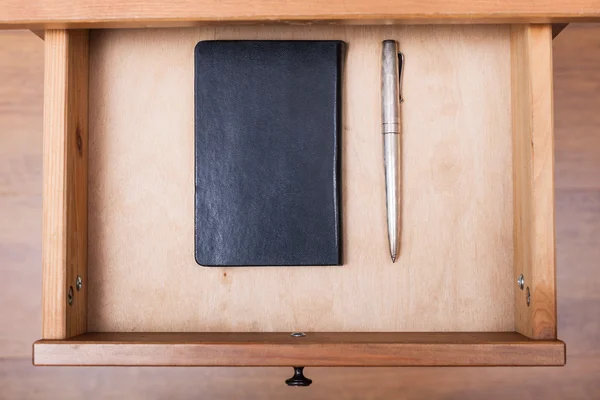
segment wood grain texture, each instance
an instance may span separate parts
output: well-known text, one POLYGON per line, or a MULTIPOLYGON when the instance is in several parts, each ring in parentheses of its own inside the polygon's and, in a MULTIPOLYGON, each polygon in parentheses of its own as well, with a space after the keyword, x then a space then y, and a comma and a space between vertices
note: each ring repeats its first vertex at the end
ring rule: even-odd
POLYGON ((310 333, 305 338, 295 338, 286 333, 274 333, 186 334, 100 333, 96 334, 86 334, 64 341, 45 340, 34 343, 34 365, 124 365, 147 366, 288 366, 292 365, 315 366, 408 366, 565 365, 565 348, 563 342, 532 340, 515 333, 310 333))
POLYGON ((41 313, 41 205, 43 61, 43 42, 28 32, 0 31, 0 198, 0 321, 0 398, 25 400, 59 398, 63 400, 128 398, 134 400, 175 398, 192 400, 201 396, 212 399, 246 398, 251 399, 279 398, 294 399, 399 399, 504 399, 516 396, 524 400, 599 399, 600 391, 597 378, 600 373, 600 291, 600 271, 597 267, 600 251, 596 243, 600 233, 600 137, 597 133, 600 122, 600 98, 597 94, 600 86, 600 25, 573 24, 554 40, 555 107, 558 331, 560 338, 569 344, 567 366, 556 368, 520 367, 401 367, 308 367, 304 373, 315 381, 311 387, 300 390, 290 389, 282 382, 292 375, 290 367, 238 368, 195 367, 191 368, 149 367, 75 367, 43 368, 31 366, 31 342, 40 337, 41 313))
POLYGON ((318 27, 301 28, 283 27, 210 28, 175 30, 93 31, 90 51, 89 304, 88 315, 89 331, 382 331, 514 331, 510 90, 510 27, 502 26, 318 27), (194 262, 193 49, 198 40, 219 38, 340 39, 348 41, 344 88, 342 158, 343 244, 345 265, 341 267, 264 268, 202 268, 194 262), (380 42, 386 38, 397 39, 406 56, 403 113, 403 203, 401 253, 395 265, 391 263, 387 247, 380 112, 380 42))
MULTIPOLYGON (((560 78, 563 85, 555 86, 555 113, 564 109, 563 118, 555 118, 556 140, 555 146, 556 154, 556 188, 581 192, 597 190, 600 186, 600 157, 597 152, 600 147, 600 136, 598 132, 600 125, 600 113, 598 113, 598 94, 600 90, 600 68, 595 68, 598 61, 598 52, 594 50, 600 46, 600 39, 596 35, 599 24, 580 25, 575 29, 568 28, 554 40, 555 49, 560 47, 560 52, 554 55, 554 68, 555 80, 560 78), (566 132, 562 136, 558 132, 566 132)), ((580 203, 572 209, 578 210, 580 203)))
POLYGON ((167 3, 159 0, 80 0, 76 2, 65 0, 32 0, 25 3, 19 0, 4 0, 0 15, 0 28, 72 28, 174 26, 189 25, 200 22, 215 21, 223 22, 242 21, 246 22, 299 21, 309 22, 322 21, 326 22, 349 21, 367 23, 396 21, 405 23, 476 22, 529 22, 534 23, 590 21, 600 19, 600 5, 594 0, 572 0, 568 2, 557 0, 544 0, 533 2, 525 2, 517 0, 508 0, 497 2, 487 0, 418 2, 407 0, 392 1, 374 0, 367 2, 363 0, 331 0, 326 2, 315 0, 289 0, 284 2, 268 0, 260 0, 252 2, 209 0, 174 0, 167 3))
POLYGON ((555 242, 554 207, 554 162, 552 70, 552 28, 548 25, 513 26, 511 38, 513 141, 514 216, 515 282, 515 330, 534 339, 556 339, 555 242), (517 288, 516 283, 521 273, 524 277, 524 289, 517 288), (530 304, 528 304, 528 293, 530 293, 530 304))
POLYGON ((31 343, 40 338, 41 314, 41 238, 42 136, 44 43, 28 32, 4 31, 0 33, 0 268, 0 347, 0 358, 31 357, 31 343))
POLYGON ((44 139, 43 152, 44 173, 43 190, 42 258, 43 284, 42 298, 43 338, 61 339, 85 332, 87 328, 87 177, 88 126, 87 122, 88 90, 88 31, 55 30, 46 32, 45 43, 44 139), (84 282, 83 291, 76 291, 76 276, 81 276, 84 282), (73 304, 67 304, 67 297, 70 289, 73 293, 73 304))
MULTIPOLYGON (((27 37, 23 32, 3 31, 0 40, 1 63, 0 84, 0 122, 3 127, 0 131, 2 143, 0 147, 0 196, 13 197, 41 197, 42 167, 41 161, 42 149, 41 143, 43 100, 43 91, 39 88, 43 86, 43 42, 33 37, 27 37), (10 41, 15 41, 19 45, 13 45, 10 41)), ((11 224, 9 219, 2 219, 0 234, 6 234, 5 239, 12 238, 13 228, 19 232, 23 229, 16 224, 11 224)), ((27 244, 26 236, 21 236, 27 244)), ((38 229, 37 236, 41 236, 38 229)))
POLYGON ((6 399, 48 399, 52 394, 67 399, 118 399, 123 397, 138 400, 174 398, 191 400, 200 397, 215 399, 320 399, 403 399, 506 399, 518 392, 519 398, 528 400, 545 399, 596 399, 600 390, 596 380, 598 368, 595 356, 581 356, 575 366, 569 361, 565 367, 349 367, 307 367, 304 374, 315 381, 311 387, 302 389, 288 388, 283 381, 292 375, 291 367, 180 367, 36 367, 31 365, 31 360, 0 361, 0 379, 6 399))

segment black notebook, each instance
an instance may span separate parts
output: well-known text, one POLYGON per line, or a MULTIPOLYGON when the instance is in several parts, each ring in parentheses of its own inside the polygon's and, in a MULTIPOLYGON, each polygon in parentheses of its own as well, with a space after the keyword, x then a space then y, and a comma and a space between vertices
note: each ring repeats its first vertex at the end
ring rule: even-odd
POLYGON ((340 194, 341 73, 344 43, 340 41, 202 41, 195 47, 195 255, 197 263, 204 266, 319 265, 337 265, 341 264, 340 194))

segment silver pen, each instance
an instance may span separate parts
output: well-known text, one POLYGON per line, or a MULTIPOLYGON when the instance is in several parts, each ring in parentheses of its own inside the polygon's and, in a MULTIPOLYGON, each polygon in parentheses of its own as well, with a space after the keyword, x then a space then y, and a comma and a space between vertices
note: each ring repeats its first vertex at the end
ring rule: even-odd
POLYGON ((382 57, 382 85, 381 89, 382 103, 382 129, 384 145, 384 160, 387 218, 388 237, 390 250, 390 255, 393 263, 397 259, 399 252, 400 208, 400 139, 401 128, 400 121, 400 105, 401 99, 400 90, 404 57, 398 50, 397 42, 393 40, 385 40, 383 44, 382 57))

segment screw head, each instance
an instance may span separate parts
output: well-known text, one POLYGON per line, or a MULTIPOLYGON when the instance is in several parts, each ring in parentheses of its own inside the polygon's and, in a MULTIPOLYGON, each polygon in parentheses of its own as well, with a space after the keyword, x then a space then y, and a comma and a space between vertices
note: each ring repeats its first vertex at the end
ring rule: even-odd
POLYGON ((77 276, 76 281, 76 290, 79 291, 81 290, 83 284, 81 276, 77 276))
POLYGON ((72 305, 73 301, 74 291, 72 286, 70 286, 68 292, 68 304, 71 305, 72 305))
POLYGON ((296 337, 304 337, 307 335, 303 332, 294 332, 289 336, 296 337))
POLYGON ((528 286, 526 289, 526 298, 527 306, 530 306, 531 300, 531 296, 530 289, 528 286))
POLYGON ((517 281, 518 286, 522 291, 524 288, 524 278, 523 274, 520 274, 517 281))

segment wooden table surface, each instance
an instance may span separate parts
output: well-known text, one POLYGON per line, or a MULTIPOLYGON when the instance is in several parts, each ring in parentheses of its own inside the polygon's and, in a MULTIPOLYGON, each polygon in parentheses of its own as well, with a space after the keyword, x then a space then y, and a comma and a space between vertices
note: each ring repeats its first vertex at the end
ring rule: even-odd
POLYGON ((567 342, 567 365, 562 368, 309 368, 304 373, 315 381, 308 389, 287 388, 283 382, 292 372, 291 368, 85 368, 33 367, 31 363, 31 343, 41 336, 41 234, 43 42, 33 34, 23 31, 0 31, 0 399, 42 399, 118 398, 137 399, 186 398, 321 398, 494 399, 506 398, 533 399, 596 399, 600 397, 600 170, 600 25, 570 25, 554 42, 556 166, 556 212, 559 338, 567 342))

